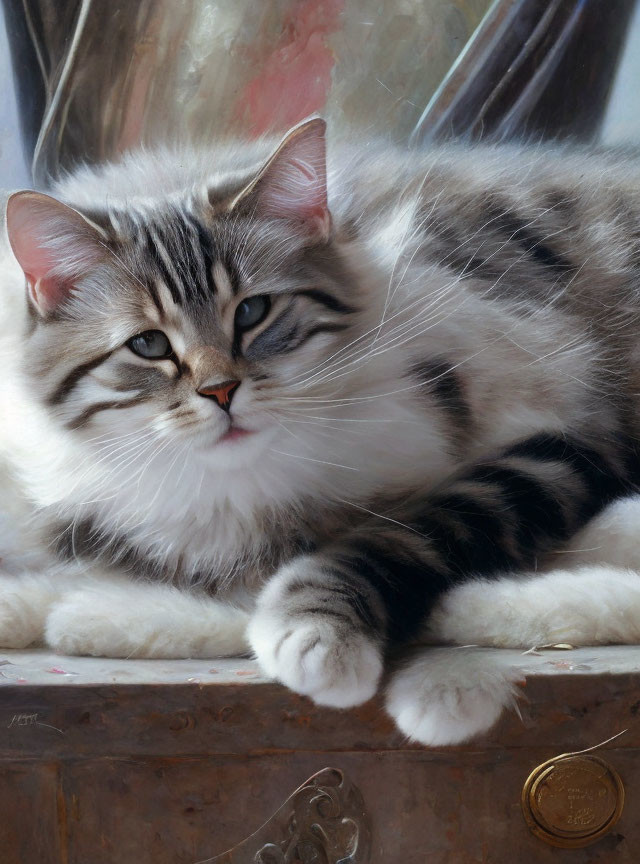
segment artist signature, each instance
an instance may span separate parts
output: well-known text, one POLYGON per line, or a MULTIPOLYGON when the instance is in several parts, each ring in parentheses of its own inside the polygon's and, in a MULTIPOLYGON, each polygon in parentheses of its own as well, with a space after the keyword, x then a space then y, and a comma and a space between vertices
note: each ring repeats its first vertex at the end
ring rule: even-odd
POLYGON ((14 714, 6 728, 9 729, 20 727, 24 727, 36 725, 53 729, 61 734, 65 734, 64 731, 50 724, 38 720, 38 713, 22 713, 20 714, 14 714))

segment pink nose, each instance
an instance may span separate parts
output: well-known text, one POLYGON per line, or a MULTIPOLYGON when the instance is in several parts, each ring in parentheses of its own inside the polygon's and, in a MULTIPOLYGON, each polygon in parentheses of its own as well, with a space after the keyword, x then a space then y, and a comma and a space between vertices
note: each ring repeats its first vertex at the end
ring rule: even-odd
POLYGON ((204 387, 198 390, 199 395, 213 398, 223 410, 228 411, 231 403, 232 398, 235 392, 240 385, 240 381, 234 380, 219 383, 208 387, 204 387))

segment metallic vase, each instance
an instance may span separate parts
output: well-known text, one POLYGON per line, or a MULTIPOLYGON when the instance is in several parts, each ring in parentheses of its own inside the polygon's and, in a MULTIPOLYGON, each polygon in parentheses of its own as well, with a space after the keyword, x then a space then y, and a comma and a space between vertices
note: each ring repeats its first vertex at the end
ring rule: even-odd
POLYGON ((3 0, 12 49, 25 146, 31 151, 34 181, 39 185, 80 161, 103 161, 139 144, 188 140, 196 143, 228 136, 256 136, 265 132, 283 130, 314 112, 320 112, 333 124, 347 124, 367 134, 377 132, 405 141, 432 95, 481 20, 491 0, 182 0, 3 0))

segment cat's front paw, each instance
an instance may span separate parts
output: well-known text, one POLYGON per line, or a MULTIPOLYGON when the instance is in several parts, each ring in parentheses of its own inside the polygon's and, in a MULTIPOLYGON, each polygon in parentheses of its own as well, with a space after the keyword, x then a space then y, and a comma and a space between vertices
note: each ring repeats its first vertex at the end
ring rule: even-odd
MULTIPOLYGON (((296 567, 289 567, 284 573, 276 575, 263 593, 248 628, 249 642, 264 672, 296 692, 309 696, 318 704, 342 708, 358 705, 370 699, 377 691, 383 668, 383 658, 381 646, 373 634, 365 631, 356 616, 352 616, 340 597, 333 597, 329 586, 323 585, 321 576, 316 584, 309 584, 306 580, 312 578, 310 573, 301 573, 302 581, 298 581, 296 567)), ((305 563, 306 570, 314 565, 305 563)))
POLYGON ((266 613, 259 613, 251 620, 248 632, 251 645, 262 668, 268 676, 278 680, 296 692, 309 696, 318 704, 342 708, 362 704, 376 693, 382 671, 381 649, 371 640, 360 633, 345 633, 331 621, 297 620, 276 620, 266 613))
POLYGON ((461 743, 487 731, 495 724, 505 708, 514 707, 517 697, 516 683, 523 675, 515 669, 497 664, 494 654, 475 649, 437 648, 420 651, 392 676, 386 694, 386 708, 402 732, 411 739, 430 746, 443 746, 461 743))

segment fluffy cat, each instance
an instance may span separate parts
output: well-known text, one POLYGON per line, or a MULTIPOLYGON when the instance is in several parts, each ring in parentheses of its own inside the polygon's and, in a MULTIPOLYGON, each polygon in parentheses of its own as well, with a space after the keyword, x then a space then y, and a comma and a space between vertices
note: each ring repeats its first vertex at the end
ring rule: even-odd
POLYGON ((200 152, 139 152, 114 165, 80 169, 47 194, 26 191, 9 197, 1 282, 0 481, 0 646, 18 648, 43 642, 61 652, 129 657, 208 657, 253 651, 265 672, 321 704, 351 707, 386 687, 387 708, 405 733, 427 744, 453 743, 486 729, 514 697, 514 674, 494 667, 484 652, 429 653, 424 641, 517 647, 563 640, 581 644, 640 639, 640 556, 635 541, 640 505, 636 496, 640 366, 636 326, 640 313, 640 169, 628 156, 554 150, 453 146, 419 154, 377 143, 333 148, 326 168, 324 122, 314 117, 292 130, 277 147, 267 141, 200 152))

